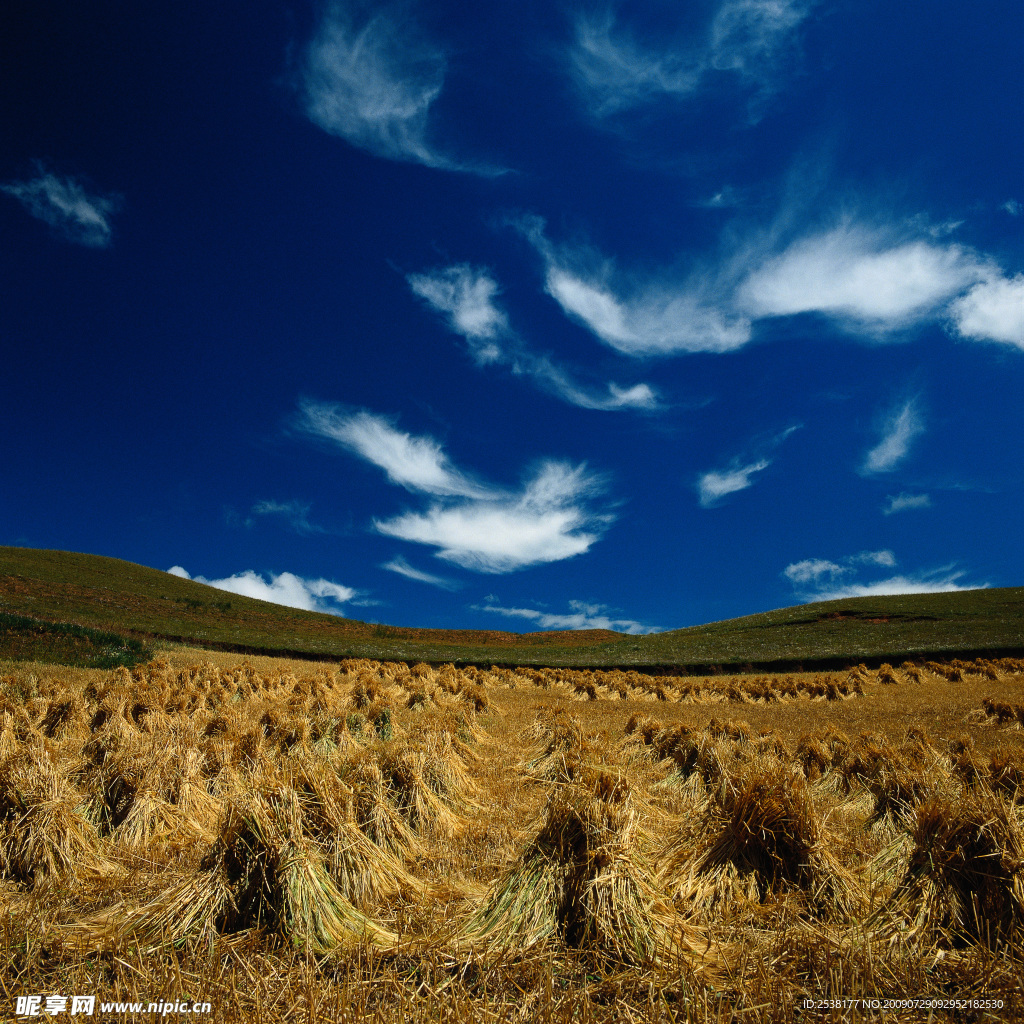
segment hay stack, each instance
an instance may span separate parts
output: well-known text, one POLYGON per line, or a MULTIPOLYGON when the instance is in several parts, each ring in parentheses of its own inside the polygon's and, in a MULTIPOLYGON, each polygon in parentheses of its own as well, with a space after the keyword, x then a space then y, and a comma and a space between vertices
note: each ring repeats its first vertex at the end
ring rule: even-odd
POLYGON ((240 799, 230 807, 217 842, 204 859, 198 873, 181 878, 150 896, 144 905, 132 907, 122 902, 72 930, 80 944, 119 945, 127 941, 143 949, 204 939, 214 932, 229 933, 255 928, 279 934, 297 948, 318 954, 340 947, 354 947, 365 943, 390 946, 396 938, 357 910, 335 885, 325 864, 322 849, 305 833, 301 801, 295 792, 284 788, 240 799))
POLYGON ((571 781, 583 765, 590 761, 600 761, 605 749, 591 736, 585 733, 579 719, 572 715, 558 714, 549 719, 539 718, 527 734, 545 741, 543 749, 523 766, 523 770, 536 780, 551 782, 564 782, 571 781))
POLYGON ((397 745, 380 756, 379 765, 388 794, 388 800, 405 819, 415 834, 451 839, 465 831, 466 821, 439 795, 440 779, 445 773, 424 751, 405 745, 397 745))
POLYGON ((830 848, 815 811, 811 791, 802 775, 792 773, 782 761, 766 761, 753 764, 737 777, 723 779, 700 834, 688 829, 666 852, 659 869, 689 912, 709 916, 729 905, 741 910, 785 894, 799 893, 816 911, 832 916, 849 916, 857 903, 854 877, 830 848))
POLYGON ((389 792, 384 775, 376 759, 366 753, 350 759, 343 771, 343 779, 352 789, 354 818, 365 835, 381 848, 404 860, 416 859, 422 852, 422 845, 406 821, 389 800, 389 792))
POLYGON ((102 877, 113 870, 114 866, 104 853, 101 839, 85 816, 82 796, 42 749, 15 754, 0 765, 0 875, 33 886, 52 880, 72 881, 77 878, 102 877))
POLYGON ((395 854, 383 849, 365 835, 358 823, 355 793, 326 763, 306 763, 298 770, 291 783, 301 800, 304 830, 323 852, 327 868, 340 893, 351 902, 362 909, 384 901, 422 893, 423 885, 407 872, 395 854))
POLYGON ((598 770, 575 782, 555 789, 546 804, 537 833, 511 870, 495 884, 463 930, 464 941, 518 952, 555 935, 574 948, 597 950, 625 962, 642 963, 665 955, 671 947, 697 949, 695 935, 683 932, 657 890, 648 868, 651 838, 641 826, 630 785, 623 776, 598 770))
POLYGON ((1024 765, 1019 752, 1002 749, 995 752, 989 760, 988 771, 989 783, 993 791, 1006 797, 1012 803, 1017 803, 1024 798, 1024 765))
POLYGON ((978 793, 959 799, 932 797, 916 808, 910 830, 911 851, 904 875, 889 899, 869 923, 892 943, 900 941, 915 945, 957 947, 979 943, 994 950, 1019 941, 1024 933, 1024 843, 1019 826, 1009 815, 1003 804, 989 795, 978 793))

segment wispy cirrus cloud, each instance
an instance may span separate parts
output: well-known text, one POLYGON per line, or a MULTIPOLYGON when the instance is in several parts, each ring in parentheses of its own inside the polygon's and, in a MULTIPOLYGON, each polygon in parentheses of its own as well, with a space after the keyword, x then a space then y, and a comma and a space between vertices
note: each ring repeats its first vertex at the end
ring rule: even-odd
POLYGON ((897 564, 894 552, 888 549, 884 549, 876 551, 864 551, 854 555, 849 556, 848 560, 851 565, 865 565, 870 566, 893 567, 897 564))
POLYGON ((762 459, 745 465, 735 464, 726 469, 706 472, 698 478, 697 487, 700 505, 705 508, 715 507, 726 495, 751 487, 753 475, 765 469, 771 464, 769 460, 762 459))
POLYGON ((856 572, 858 566, 894 567, 896 563, 895 555, 890 549, 875 551, 865 551, 845 558, 841 564, 826 559, 812 558, 793 563, 786 567, 782 574, 793 584, 799 586, 810 584, 814 587, 821 587, 825 581, 834 581, 843 576, 856 572))
MULTIPOLYGON (((768 468, 773 461, 765 455, 745 462, 742 457, 735 458, 723 469, 705 472, 698 477, 696 484, 700 505, 705 508, 715 507, 728 495, 750 487, 753 483, 754 475, 768 468)), ((764 452, 774 451, 794 432, 801 429, 802 425, 796 424, 763 441, 757 446, 764 452)))
POLYGON ((782 574, 792 583, 798 585, 811 583, 817 584, 824 579, 834 579, 852 570, 847 566, 843 566, 829 560, 817 558, 812 558, 793 563, 786 567, 782 574))
POLYGON ((460 264, 421 274, 410 274, 407 279, 413 291, 435 311, 443 315, 450 329, 465 338, 477 365, 498 364, 508 366, 514 374, 529 376, 543 389, 569 403, 582 408, 609 411, 633 409, 653 410, 659 406, 658 394, 646 383, 623 387, 610 381, 602 392, 579 383, 570 372, 558 366, 549 357, 531 352, 510 327, 507 315, 497 304, 498 284, 487 270, 460 264))
POLYGON ((569 614, 559 614, 540 611, 535 609, 503 607, 492 596, 482 605, 474 606, 475 610, 491 612, 512 618, 519 618, 532 622, 542 629, 561 630, 608 630, 635 635, 659 632, 659 627, 648 626, 634 620, 613 618, 609 613, 610 609, 604 605, 572 600, 568 602, 570 610, 569 614))
POLYGON ((722 303, 722 282, 716 274, 696 270, 680 280, 628 280, 610 260, 581 245, 556 245, 546 237, 543 219, 536 217, 521 217, 512 224, 531 243, 545 264, 545 289, 567 316, 583 325, 608 346, 631 356, 667 355, 680 352, 727 352, 743 346, 751 337, 750 320, 722 303))
POLYGON ((807 602, 832 600, 857 597, 888 596, 907 594, 941 593, 986 588, 988 584, 970 584, 962 585, 959 581, 965 576, 965 572, 946 568, 932 571, 909 575, 897 575, 868 583, 849 583, 826 588, 806 598, 807 602))
POLYGON ((882 425, 880 441, 867 452, 861 471, 865 474, 874 474, 890 472, 909 455, 911 445, 916 438, 925 432, 925 425, 915 399, 910 399, 901 406, 893 410, 886 416, 882 425))
POLYGON ((122 200, 118 195, 90 194, 81 182, 46 171, 44 164, 36 163, 37 176, 29 181, 11 182, 0 186, 0 190, 18 200, 29 214, 49 225, 67 240, 90 248, 104 248, 110 245, 112 238, 111 216, 121 208, 122 200))
POLYGON ((541 461, 518 488, 506 488, 478 482, 455 467, 438 442, 428 437, 414 437, 398 429, 390 419, 363 410, 347 411, 337 406, 307 402, 302 405, 299 423, 306 432, 334 441, 351 452, 385 470, 391 482, 435 499, 424 512, 410 511, 392 518, 374 520, 374 528, 381 534, 437 548, 436 556, 464 568, 486 573, 502 573, 585 554, 612 521, 611 515, 595 511, 589 502, 604 489, 603 479, 585 467, 551 459, 541 461))
POLYGON ((875 552, 865 552, 844 558, 841 564, 825 559, 816 558, 808 559, 788 565, 782 574, 790 582, 804 603, 858 597, 959 591, 988 587, 987 583, 960 584, 966 572, 950 566, 920 572, 894 575, 866 582, 850 579, 866 569, 894 568, 897 563, 893 551, 884 550, 875 552))
POLYGON ((498 169, 462 162, 445 153, 432 139, 432 107, 442 91, 448 61, 444 49, 426 39, 405 4, 369 5, 350 0, 336 1, 326 6, 314 35, 304 51, 298 84, 307 117, 323 130, 377 156, 391 160, 412 162, 439 169, 492 175, 504 172, 498 169))
POLYGON ((671 50, 658 50, 639 44, 618 22, 610 8, 599 12, 585 12, 578 15, 574 25, 574 41, 567 58, 570 72, 592 115, 603 117, 648 102, 660 96, 689 96, 700 84, 702 70, 697 59, 671 50))
POLYGON ((384 470, 390 481, 411 491, 441 496, 487 499, 495 496, 494 490, 472 479, 454 466, 437 441, 428 437, 415 437, 397 429, 391 419, 365 410, 346 410, 336 405, 308 401, 301 404, 298 425, 308 433, 328 439, 384 470))
POLYGON ((749 111, 756 119, 767 98, 775 91, 797 43, 797 31, 814 4, 797 0, 722 0, 702 34, 664 46, 645 44, 618 21, 611 7, 579 14, 574 22, 574 39, 568 55, 568 69, 591 114, 603 118, 662 98, 685 99, 695 96, 708 84, 710 74, 730 73, 753 93, 749 111))
POLYGON ((444 315, 451 330, 466 339, 477 362, 483 364, 504 360, 504 352, 498 342, 509 333, 508 316, 497 306, 498 284, 486 270, 461 264, 438 269, 428 273, 406 275, 413 293, 423 299, 435 311, 444 315))
POLYGON ((883 514, 889 515, 904 511, 931 507, 931 500, 929 494, 913 494, 902 492, 898 495, 887 495, 887 503, 883 508, 883 514))
POLYGON ((306 535, 326 532, 323 528, 312 522, 309 517, 311 504, 295 500, 286 502, 280 502, 272 500, 262 500, 255 503, 250 510, 250 517, 247 521, 247 525, 253 521, 251 517, 270 517, 283 519, 297 533, 306 535))
POLYGON ((224 591, 277 604, 300 609, 338 614, 342 613, 341 605, 351 602, 359 596, 359 591, 323 578, 312 579, 304 578, 289 572, 278 574, 269 573, 267 578, 251 569, 220 579, 209 579, 201 575, 191 576, 183 567, 176 565, 167 570, 170 574, 195 581, 224 591))
POLYGON ((435 575, 415 568, 402 556, 397 556, 388 562, 382 564, 381 568, 412 580, 448 590, 454 590, 459 588, 460 584, 456 581, 435 575))
POLYGON ((447 504, 436 503, 424 512, 408 512, 388 520, 375 520, 378 533, 437 548, 437 557, 477 572, 504 573, 543 563, 559 561, 586 553, 602 534, 610 518, 593 513, 586 501, 600 489, 599 480, 582 466, 550 461, 541 464, 519 491, 500 497, 447 504))
POLYGON ((824 315, 847 332, 879 341, 926 322, 945 322, 956 333, 970 340, 1002 342, 1024 348, 1024 276, 1007 277, 992 259, 947 239, 920 217, 896 224, 845 215, 825 226, 792 227, 802 219, 799 211, 781 210, 776 223, 762 230, 733 231, 724 235, 719 257, 693 256, 683 268, 656 275, 632 273, 584 244, 558 244, 548 239, 543 219, 526 215, 511 222, 533 246, 544 264, 544 289, 570 319, 588 329, 599 341, 624 354, 639 357, 701 352, 728 353, 743 347, 753 338, 758 322, 803 314, 824 315))

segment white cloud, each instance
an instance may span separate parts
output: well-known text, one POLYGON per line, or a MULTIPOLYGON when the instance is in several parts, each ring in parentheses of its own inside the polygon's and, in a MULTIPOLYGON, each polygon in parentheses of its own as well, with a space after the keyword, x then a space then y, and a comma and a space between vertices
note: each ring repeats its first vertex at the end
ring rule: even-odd
POLYGON ((582 322, 600 339, 619 351, 631 355, 670 354, 676 352, 726 352, 741 347, 750 339, 750 321, 742 316, 733 316, 707 302, 696 282, 687 283, 677 288, 645 286, 622 295, 617 294, 606 280, 581 275, 551 260, 547 267, 546 290, 570 317, 582 322))
POLYGON ((680 282, 620 281, 613 263, 583 247, 555 246, 544 235, 544 222, 538 217, 522 217, 512 224, 529 240, 545 263, 545 289, 569 317, 583 324, 602 341, 624 354, 635 356, 666 355, 678 352, 727 352, 743 346, 750 338, 750 322, 744 315, 735 314, 721 303, 722 282, 695 272, 680 282))
POLYGON ((849 561, 855 564, 870 565, 886 567, 894 567, 896 564, 896 559, 894 553, 890 550, 886 549, 877 551, 864 551, 850 557, 849 561))
POLYGON ((576 20, 574 45, 569 56, 571 73, 594 115, 602 116, 646 102, 660 95, 689 95, 698 87, 702 69, 681 55, 668 51, 659 53, 638 45, 623 31, 616 31, 615 21, 609 11, 601 14, 581 14, 576 20))
POLYGON ((743 192, 730 185, 726 184, 717 192, 705 199, 693 201, 693 205, 699 208, 712 209, 722 209, 741 206, 744 201, 743 192))
POLYGON ((747 76, 766 80, 775 71, 774 62, 790 45, 795 31, 810 12, 813 3, 794 0, 726 0, 719 7, 711 26, 709 63, 717 70, 732 70, 747 76))
POLYGON ((926 430, 923 421, 917 410, 915 400, 909 400, 900 408, 891 413, 884 424, 881 439, 867 454, 861 471, 868 474, 889 472, 908 455, 912 441, 926 430))
POLYGON ((371 18, 359 20, 348 3, 330 3, 305 53, 300 79, 307 117, 323 130, 375 155, 393 160, 416 162, 434 168, 471 171, 437 150, 428 138, 431 108, 443 88, 447 60, 442 50, 424 40, 416 27, 398 5, 376 10, 371 18))
POLYGON ((414 293, 426 300, 433 309, 447 315, 451 329, 471 342, 478 361, 484 363, 500 359, 500 351, 493 341, 508 332, 508 322, 505 313, 496 306, 494 299, 498 292, 498 285, 486 271, 461 264, 434 271, 428 274, 409 274, 407 279, 414 293))
POLYGON ((988 584, 974 584, 962 585, 958 582, 965 573, 961 571, 939 570, 935 572, 909 576, 898 575, 886 579, 864 584, 853 583, 824 588, 816 593, 807 597, 806 601, 824 601, 847 598, 912 594, 939 593, 985 588, 988 584))
POLYGON ((573 467, 565 463, 545 461, 519 493, 456 503, 436 504, 423 513, 409 512, 389 520, 375 522, 377 530, 386 535, 438 548, 437 557, 478 572, 503 573, 533 565, 561 560, 585 553, 599 538, 609 517, 595 515, 586 507, 585 498, 599 488, 599 482, 581 466, 573 467))
POLYGON ((699 91, 711 72, 731 72, 754 90, 758 105, 774 90, 785 56, 793 50, 797 30, 813 5, 795 0, 724 0, 716 11, 703 39, 695 39, 669 47, 656 48, 637 42, 627 30, 618 27, 610 10, 577 16, 574 43, 569 55, 569 69, 592 114, 600 118, 662 97, 689 98, 699 91))
POLYGON ((1000 207, 1012 216, 1018 216, 1024 211, 1024 207, 1017 199, 1009 199, 1000 207))
POLYGON ((389 562, 382 564, 382 568, 400 575, 412 580, 428 584, 449 590, 457 589, 461 585, 456 582, 415 568, 409 564, 407 560, 401 556, 397 556, 389 562))
POLYGON ((612 517, 591 512, 587 500, 602 489, 602 481, 583 466, 551 460, 543 461, 520 489, 514 490, 477 483, 454 466, 438 442, 428 437, 415 437, 397 430, 389 419, 365 411, 343 412, 336 406, 308 403, 302 406, 302 426, 311 433, 334 440, 348 450, 384 469, 392 483, 438 499, 424 512, 407 512, 391 519, 375 520, 375 528, 382 534, 438 548, 436 556, 474 571, 500 573, 584 554, 600 536, 612 517))
POLYGON ((120 197, 113 195, 90 195, 80 183, 71 178, 61 177, 45 172, 42 164, 37 164, 38 177, 26 182, 13 182, 0 186, 0 190, 17 199, 31 215, 43 221, 55 229, 68 240, 88 247, 103 248, 110 244, 112 235, 110 217, 122 206, 120 197))
POLYGON ((605 411, 638 410, 654 410, 661 406, 657 392, 646 383, 641 383, 627 387, 622 387, 610 381, 604 393, 594 391, 576 383, 568 373, 559 368, 546 358, 521 351, 516 356, 513 363, 513 372, 529 374, 545 389, 572 404, 582 408, 605 411))
POLYGON ((894 553, 888 549, 877 551, 866 551, 844 558, 844 564, 818 558, 807 559, 790 564, 782 573, 794 586, 809 584, 819 588, 825 586, 825 580, 832 581, 856 571, 855 566, 895 567, 896 561, 894 553))
POLYGON ((1011 279, 995 275, 977 284, 968 292, 953 302, 949 308, 950 317, 957 331, 963 336, 974 340, 1006 343, 1024 349, 1024 275, 1019 275, 1011 279))
POLYGON ((701 475, 698 481, 697 486, 701 506, 707 508, 715 506, 726 495, 751 487, 753 474, 762 471, 770 465, 770 460, 761 459, 746 465, 736 465, 724 471, 710 471, 701 475))
POLYGON ((893 552, 888 550, 862 552, 843 558, 841 564, 829 560, 813 558, 790 564, 782 573, 793 585, 801 601, 812 602, 857 597, 944 592, 984 588, 989 584, 974 584, 962 585, 958 582, 966 574, 949 566, 933 570, 909 574, 900 574, 869 582, 858 582, 848 578, 867 569, 893 568, 897 561, 893 552))
POLYGON ((322 578, 314 579, 304 578, 288 572, 277 575, 270 573, 268 580, 251 569, 223 579, 208 579, 202 576, 192 577, 182 566, 174 566, 167 571, 173 575, 188 579, 228 592, 277 604, 306 610, 337 613, 341 610, 337 606, 350 601, 358 595, 358 591, 322 578))
POLYGON ((489 488, 472 480, 454 467, 437 441, 428 437, 414 437, 395 428, 391 420, 364 410, 346 412, 335 405, 307 402, 301 406, 300 426, 310 433, 332 440, 370 462, 384 469, 391 481, 410 490, 440 496, 454 496, 484 498, 497 496, 489 488))
MULTIPOLYGON (((306 535, 325 532, 323 528, 311 522, 309 518, 311 504, 298 501, 279 502, 272 500, 263 500, 254 504, 251 509, 251 516, 270 516, 283 518, 297 533, 306 535)), ((246 525, 250 525, 251 520, 247 520, 246 525)))
POLYGON ((888 504, 883 509, 883 514, 888 515, 907 510, 914 509, 927 508, 931 506, 930 496, 926 494, 914 495, 902 491, 899 495, 887 497, 888 504))
POLYGON ((586 630, 599 629, 631 634, 645 634, 657 632, 659 628, 647 626, 634 620, 616 619, 609 616, 607 606, 576 601, 569 601, 570 613, 562 615, 543 612, 534 609, 501 607, 488 597, 488 603, 480 606, 474 606, 476 610, 486 611, 514 618, 521 618, 535 623, 543 629, 564 630, 586 630))
POLYGON ((949 226, 936 230, 923 217, 885 226, 873 226, 849 218, 826 229, 793 234, 792 224, 800 218, 800 211, 783 210, 769 229, 723 238, 723 254, 715 263, 695 258, 688 269, 660 275, 629 274, 584 245, 556 245, 546 237, 543 219, 526 215, 510 222, 529 240, 543 261, 546 291, 568 316, 618 352, 636 357, 694 352, 727 353, 750 342, 755 321, 806 313, 826 315, 848 331, 878 339, 928 320, 946 319, 962 336, 1024 346, 1024 274, 1007 279, 992 260, 956 243, 935 241, 949 226))
POLYGON ((936 314, 944 303, 991 272, 989 266, 968 250, 954 244, 938 245, 918 239, 895 241, 888 231, 872 230, 856 224, 845 224, 822 233, 798 239, 780 254, 770 257, 748 275, 738 291, 737 301, 753 317, 783 316, 816 311, 874 330, 893 329, 936 314))
POLYGON ((451 329, 466 338, 477 365, 496 363, 509 366, 514 374, 532 377, 543 389, 569 403, 582 408, 609 411, 632 409, 652 410, 659 406, 658 394, 646 383, 621 388, 617 383, 608 383, 604 392, 597 392, 577 382, 569 372, 559 367, 547 357, 530 352, 509 327, 507 315, 494 302, 499 287, 487 271, 461 264, 423 274, 409 275, 407 279, 415 294, 426 300, 434 310, 445 315, 451 329))
POLYGON ((794 584, 817 583, 824 577, 835 578, 851 570, 834 562, 822 559, 807 559, 788 565, 782 574, 794 584))

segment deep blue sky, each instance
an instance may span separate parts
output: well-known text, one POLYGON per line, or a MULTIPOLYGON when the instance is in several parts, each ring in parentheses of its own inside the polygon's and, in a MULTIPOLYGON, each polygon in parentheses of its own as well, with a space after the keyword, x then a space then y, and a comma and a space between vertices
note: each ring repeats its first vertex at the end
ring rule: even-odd
POLYGON ((1024 584, 1024 179, 1022 9, 1018 3, 904 5, 796 0, 479 5, 423 3, 74 4, 13 0, 0 18, 0 333, 1 543, 101 553, 187 574, 231 589, 375 621, 422 626, 530 629, 596 625, 635 630, 684 626, 827 596, 1024 584))

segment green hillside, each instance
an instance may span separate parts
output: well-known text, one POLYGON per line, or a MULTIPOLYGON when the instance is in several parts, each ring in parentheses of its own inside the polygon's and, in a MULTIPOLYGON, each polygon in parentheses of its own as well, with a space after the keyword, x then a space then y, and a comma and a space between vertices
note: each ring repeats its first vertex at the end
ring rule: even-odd
POLYGON ((1024 648, 1024 587, 974 590, 948 593, 855 598, 809 604, 643 637, 642 660, 670 664, 703 662, 727 664, 764 663, 775 661, 872 660, 928 654, 947 656, 969 653, 1015 653, 1024 648))
POLYGON ((861 598, 810 604, 647 636, 630 636, 604 631, 517 634, 496 631, 434 630, 386 626, 289 608, 235 595, 123 560, 73 553, 0 546, 0 657, 43 657, 50 643, 54 661, 69 660, 68 644, 81 664, 112 655, 111 634, 147 643, 173 642, 251 653, 514 664, 707 668, 716 665, 728 668, 804 663, 807 667, 845 662, 889 660, 922 655, 945 657, 969 653, 1024 654, 1024 588, 990 589, 940 594, 861 598), (103 632, 99 639, 53 629, 55 622, 103 632))

